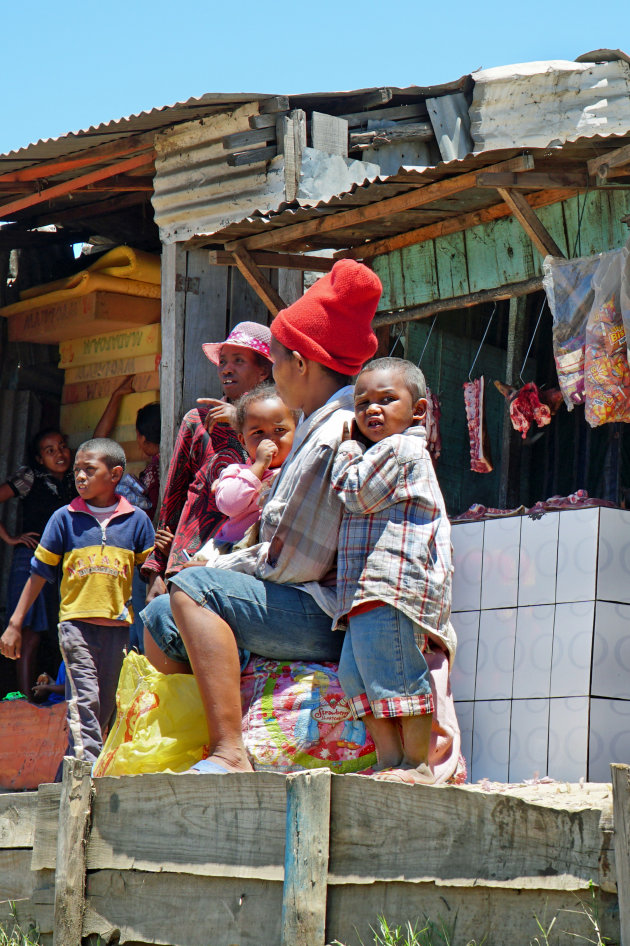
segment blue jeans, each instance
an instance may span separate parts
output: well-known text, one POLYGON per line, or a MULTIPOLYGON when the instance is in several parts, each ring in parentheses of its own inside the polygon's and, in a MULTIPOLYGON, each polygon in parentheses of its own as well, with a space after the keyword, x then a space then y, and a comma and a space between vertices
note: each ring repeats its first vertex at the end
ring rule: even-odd
POLYGON ((373 609, 350 617, 339 666, 339 681, 350 702, 353 715, 359 717, 371 712, 378 718, 390 718, 419 715, 433 712, 433 704, 428 666, 422 651, 426 642, 420 628, 400 611, 387 604, 383 604, 373 609))
MULTIPOLYGON (((316 603, 310 594, 290 585, 258 580, 252 576, 226 570, 199 567, 184 569, 171 579, 171 585, 184 591, 193 601, 224 620, 232 629, 238 648, 270 659, 289 660, 339 661, 344 633, 331 630, 332 620, 316 603)), ((172 615, 169 595, 163 595, 154 599, 143 611, 141 615, 146 627, 158 646, 167 656, 180 661, 188 661, 188 655, 172 615)))

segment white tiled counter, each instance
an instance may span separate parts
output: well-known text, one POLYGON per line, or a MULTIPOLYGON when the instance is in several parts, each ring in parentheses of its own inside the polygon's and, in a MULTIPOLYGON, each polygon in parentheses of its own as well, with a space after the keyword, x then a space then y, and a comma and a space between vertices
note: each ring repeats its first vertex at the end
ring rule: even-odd
POLYGON ((630 512, 607 508, 590 508, 547 513, 540 518, 518 517, 453 524, 452 536, 454 552, 453 623, 458 635, 458 649, 451 681, 471 780, 519 781, 537 774, 574 782, 583 776, 592 781, 610 781, 609 762, 630 762, 630 512))

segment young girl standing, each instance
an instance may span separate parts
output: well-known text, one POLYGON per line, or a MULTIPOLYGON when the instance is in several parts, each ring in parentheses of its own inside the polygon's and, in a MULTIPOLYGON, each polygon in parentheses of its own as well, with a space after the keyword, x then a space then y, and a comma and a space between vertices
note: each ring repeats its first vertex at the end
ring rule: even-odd
MULTIPOLYGON (((14 548, 8 586, 7 614, 12 614, 29 575, 32 553, 48 520, 55 510, 69 503, 76 495, 73 475, 71 471, 72 455, 63 434, 53 428, 46 428, 36 434, 31 443, 29 453, 30 464, 19 468, 0 488, 0 504, 16 497, 21 500, 22 532, 12 537, 0 522, 0 539, 14 548)), ((48 584, 27 615, 24 622, 21 655, 16 668, 18 688, 30 699, 38 673, 37 658, 42 634, 57 626, 59 601, 58 588, 48 584)))

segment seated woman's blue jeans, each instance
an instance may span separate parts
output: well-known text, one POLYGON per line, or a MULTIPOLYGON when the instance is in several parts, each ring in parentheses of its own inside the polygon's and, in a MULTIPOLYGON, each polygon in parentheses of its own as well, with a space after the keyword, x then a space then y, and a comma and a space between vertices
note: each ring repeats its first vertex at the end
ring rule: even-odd
MULTIPOLYGON (((223 619, 232 629, 238 648, 269 659, 288 660, 339 661, 344 636, 343 632, 331 630, 333 620, 317 604, 309 593, 291 585, 263 581, 242 573, 203 567, 183 569, 171 579, 171 586, 184 592, 197 604, 223 619)), ((169 595, 163 595, 154 599, 142 612, 144 624, 160 649, 173 660, 188 661, 188 655, 172 615, 169 595)))

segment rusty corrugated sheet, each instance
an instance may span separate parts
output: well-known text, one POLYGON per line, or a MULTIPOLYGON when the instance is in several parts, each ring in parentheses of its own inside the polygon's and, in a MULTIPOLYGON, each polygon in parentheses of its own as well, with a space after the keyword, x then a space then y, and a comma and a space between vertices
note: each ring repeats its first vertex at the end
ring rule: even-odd
POLYGON ((562 61, 535 62, 505 66, 479 71, 473 74, 474 84, 473 100, 470 108, 471 130, 475 153, 500 148, 537 148, 558 147, 565 143, 595 136, 621 135, 630 132, 630 65, 622 60, 597 63, 582 63, 562 61))

